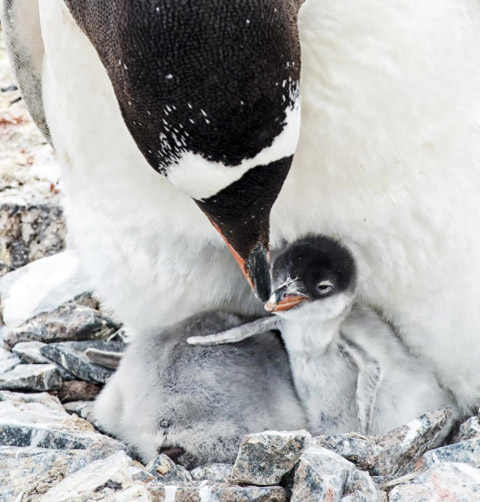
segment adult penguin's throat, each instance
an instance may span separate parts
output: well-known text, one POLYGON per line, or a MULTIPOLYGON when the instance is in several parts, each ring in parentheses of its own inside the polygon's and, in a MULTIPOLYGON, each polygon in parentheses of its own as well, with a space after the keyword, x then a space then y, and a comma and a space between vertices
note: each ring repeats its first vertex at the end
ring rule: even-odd
POLYGON ((231 252, 258 298, 262 301, 267 301, 271 293, 271 285, 269 269, 269 220, 271 209, 278 195, 289 170, 293 157, 291 156, 250 170, 237 181, 225 188, 215 195, 203 200, 196 201, 200 208, 208 217, 225 241, 231 252))

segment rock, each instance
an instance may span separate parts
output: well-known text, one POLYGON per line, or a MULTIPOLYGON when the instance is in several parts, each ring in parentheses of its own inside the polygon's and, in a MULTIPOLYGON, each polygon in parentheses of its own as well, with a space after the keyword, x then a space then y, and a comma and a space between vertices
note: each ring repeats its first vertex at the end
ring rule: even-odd
POLYGON ((415 464, 424 452, 436 446, 448 433, 452 427, 452 412, 448 409, 441 409, 426 414, 403 426, 397 428, 382 436, 363 437, 355 433, 325 436, 319 436, 313 439, 313 443, 336 452, 356 465, 359 469, 369 471, 370 475, 381 476, 400 476, 412 470, 415 464))
POLYGON ((7 328, 12 329, 39 313, 54 310, 62 304, 87 291, 91 290, 91 284, 81 270, 79 261, 74 251, 65 251, 49 257, 38 260, 26 266, 9 273, 0 279, 0 295, 2 299, 3 317, 7 328))
POLYGON ((101 388, 97 385, 82 381, 75 380, 73 381, 64 382, 57 394, 58 399, 63 403, 67 403, 73 401, 91 401, 100 393, 101 388))
POLYGON ((342 502, 372 502, 372 499, 369 499, 364 493, 359 491, 356 491, 346 496, 341 499, 342 502))
POLYGON ((52 343, 47 345, 41 349, 41 353, 49 359, 59 364, 68 371, 73 374, 78 378, 93 383, 105 383, 110 376, 112 375, 113 371, 108 369, 91 363, 84 353, 87 348, 96 348, 102 350, 117 352, 123 352, 127 346, 120 342, 87 341, 89 342, 68 342, 52 343))
POLYGON ((63 211, 58 201, 43 201, 36 203, 29 203, 20 197, 6 197, 1 193, 0 200, 0 257, 1 269, 4 273, 21 267, 37 259, 52 255, 63 250, 65 246, 65 236, 66 232, 63 211))
POLYGON ((159 485, 155 486, 149 486, 150 490, 155 497, 154 501, 163 502, 207 502, 211 501, 220 502, 287 502, 286 494, 284 489, 278 486, 261 487, 253 486, 238 486, 223 484, 212 484, 205 482, 198 487, 169 485, 163 486, 159 485))
POLYGON ((226 483, 230 482, 231 474, 232 476, 233 465, 229 464, 217 463, 213 463, 197 467, 190 472, 193 479, 198 481, 207 480, 222 483, 226 483))
POLYGON ((265 486, 278 484, 283 476, 293 468, 311 439, 310 433, 303 431, 283 432, 267 431, 260 433, 246 435, 242 440, 237 458, 232 471, 232 482, 242 484, 265 486))
POLYGON ((21 361, 15 354, 0 347, 0 375, 3 373, 8 371, 16 367, 21 361))
POLYGON ((454 463, 440 463, 433 466, 428 470, 420 475, 411 483, 395 487, 390 493, 389 498, 389 502, 424 502, 441 501, 464 502, 478 502, 480 499, 480 470, 466 464, 454 463))
POLYGON ((38 391, 54 390, 58 389, 62 386, 62 382, 60 374, 57 368, 54 364, 20 364, 11 370, 0 375, 0 390, 15 390, 38 391))
POLYGON ((480 438, 475 438, 428 451, 423 456, 423 462, 426 467, 430 467, 436 464, 444 462, 450 462, 465 463, 478 468, 480 467, 480 438))
POLYGON ((67 341, 102 340, 107 338, 118 330, 119 326, 107 316, 97 310, 69 301, 53 311, 40 313, 26 321, 18 327, 11 330, 4 335, 4 342, 11 348, 20 342, 35 341, 40 341, 48 343, 67 341))
POLYGON ((97 500, 111 501, 116 494, 129 488, 137 480, 146 481, 154 478, 141 469, 139 464, 130 459, 124 452, 118 452, 106 458, 93 462, 72 474, 48 490, 43 496, 39 498, 37 502, 89 502, 97 500))
POLYGON ((40 496, 67 476, 96 460, 105 458, 116 452, 105 443, 95 443, 83 450, 60 450, 37 448, 11 447, 0 447, 0 500, 14 500, 22 494, 21 502, 36 502, 40 496))
POLYGON ((146 470, 150 473, 162 484, 185 484, 193 481, 191 474, 183 467, 174 463, 167 455, 160 454, 149 462, 146 467, 146 470))
POLYGON ((2 391, 0 395, 0 446, 35 447, 61 450, 80 449, 85 449, 95 443, 99 443, 116 450, 121 450, 125 447, 117 441, 101 434, 96 431, 91 424, 75 415, 69 415, 60 403, 57 398, 45 393, 39 394, 24 394, 2 391))
POLYGON ((358 494, 352 498, 352 502, 357 499, 361 500, 360 493, 369 502, 383 502, 386 498, 386 494, 380 491, 373 480, 367 472, 356 469, 350 473, 347 482, 344 495, 353 494, 351 495, 358 494))
POLYGON ((38 341, 33 341, 31 342, 22 342, 18 343, 13 347, 12 352, 20 358, 23 363, 32 364, 47 364, 52 362, 40 353, 40 348, 46 344, 38 341))
POLYGON ((480 419, 477 415, 469 419, 465 422, 461 424, 459 430, 454 439, 454 442, 458 442, 462 441, 476 438, 480 438, 480 419))
POLYGON ((111 498, 111 502, 156 502, 160 499, 158 497, 154 497, 148 489, 143 483, 136 482, 128 488, 116 494, 111 498))
POLYGON ((292 492, 291 502, 333 502, 340 501, 344 493, 349 475, 355 470, 354 465, 335 453, 319 446, 315 445, 311 445, 301 456, 295 474, 292 492))
POLYGON ((64 404, 64 408, 69 414, 74 413, 83 418, 92 422, 91 418, 93 403, 92 401, 73 401, 64 404))

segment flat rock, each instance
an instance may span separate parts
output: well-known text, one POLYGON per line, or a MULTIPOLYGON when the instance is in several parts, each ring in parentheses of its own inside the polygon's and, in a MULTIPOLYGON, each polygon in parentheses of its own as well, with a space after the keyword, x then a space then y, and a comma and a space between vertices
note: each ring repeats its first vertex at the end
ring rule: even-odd
POLYGON ((448 409, 440 409, 424 415, 403 426, 397 428, 382 436, 373 436, 365 437, 355 433, 325 436, 319 436, 313 439, 313 443, 331 450, 337 453, 355 464, 359 469, 369 471, 370 475, 381 476, 400 476, 411 471, 417 461, 426 451, 435 447, 448 433, 452 427, 452 412, 448 409))
POLYGON ((430 467, 436 464, 444 462, 450 462, 465 463, 478 468, 480 467, 480 437, 468 440, 442 447, 426 452, 423 456, 423 461, 425 466, 430 467))
POLYGON ((52 343, 47 345, 41 349, 41 353, 49 359, 56 362, 79 379, 94 383, 105 383, 110 376, 112 375, 113 371, 106 368, 91 363, 84 353, 87 348, 96 348, 102 350, 117 352, 123 352, 127 346, 120 342, 87 341, 85 342, 68 342, 52 343))
POLYGON ((13 501, 22 494, 21 502, 36 502, 39 497, 64 478, 94 461, 108 457, 115 453, 115 449, 105 443, 95 443, 83 450, 59 450, 39 448, 11 447, 0 447, 0 500, 13 501))
POLYGON ((12 347, 21 342, 38 341, 47 343, 67 341, 102 340, 107 338, 118 330, 119 326, 109 317, 97 310, 69 301, 52 311, 40 313, 24 322, 19 326, 7 332, 4 336, 4 341, 8 346, 12 347))
POLYGON ((232 483, 247 484, 263 486, 275 485, 279 484, 281 478, 295 466, 300 456, 311 440, 311 435, 306 431, 281 432, 273 431, 268 431, 260 433, 246 435, 242 440, 237 458, 232 471, 232 483))
POLYGON ((478 502, 480 499, 480 470, 466 464, 456 463, 442 463, 434 465, 425 472, 421 474, 411 483, 395 487, 389 494, 389 502, 430 502, 434 501, 471 502, 478 502))
POLYGON ((144 484, 139 482, 136 482, 128 488, 119 492, 112 496, 111 502, 159 502, 160 496, 155 497, 152 494, 144 484))
POLYGON ((32 446, 60 450, 85 449, 95 443, 100 443, 118 450, 124 449, 123 445, 117 441, 96 431, 91 424, 75 415, 69 415, 57 398, 45 393, 37 394, 22 394, 5 391, 0 391, 0 446, 6 446, 27 447, 32 446))
POLYGON ((149 462, 146 467, 146 470, 154 476, 159 483, 164 484, 184 484, 194 481, 188 470, 181 466, 176 464, 166 455, 160 454, 149 462))
POLYGON ((129 488, 137 481, 147 482, 152 480, 153 476, 144 471, 139 464, 131 459, 123 452, 117 452, 109 457, 93 462, 67 477, 47 491, 42 497, 38 498, 38 502, 87 502, 98 500, 111 501, 115 495, 129 488))
POLYGON ((58 391, 57 396, 61 403, 66 403, 76 401, 92 401, 99 393, 101 389, 98 385, 82 381, 74 380, 72 381, 64 382, 58 391))
POLYGON ((284 489, 278 486, 261 487, 255 486, 239 486, 224 484, 212 484, 208 482, 204 482, 197 487, 169 485, 161 486, 149 486, 151 493, 155 496, 154 500, 160 502, 248 502, 287 502, 286 494, 284 489))
POLYGON ((349 476, 355 469, 354 465, 335 453, 319 446, 315 445, 311 445, 301 456, 295 474, 292 492, 291 502, 333 502, 340 501, 345 491, 349 476))
POLYGON ((0 390, 7 390, 45 391, 59 389, 62 385, 62 381, 60 373, 55 364, 21 364, 16 366, 11 370, 0 375, 0 390))
POLYGON ((33 341, 31 342, 21 342, 17 344, 12 348, 12 352, 24 363, 29 364, 45 364, 52 363, 46 357, 41 354, 40 349, 46 344, 38 341, 33 341))
POLYGON ((44 258, 35 261, 6 275, 0 279, 0 293, 2 300, 2 310, 4 322, 8 328, 12 329, 41 312, 51 311, 80 294, 93 288, 81 269, 80 264, 75 252, 69 250, 44 258))
POLYGON ((193 479, 198 481, 207 480, 222 483, 226 483, 230 482, 231 477, 233 468, 233 465, 229 464, 219 463, 214 463, 197 467, 190 472, 193 479))

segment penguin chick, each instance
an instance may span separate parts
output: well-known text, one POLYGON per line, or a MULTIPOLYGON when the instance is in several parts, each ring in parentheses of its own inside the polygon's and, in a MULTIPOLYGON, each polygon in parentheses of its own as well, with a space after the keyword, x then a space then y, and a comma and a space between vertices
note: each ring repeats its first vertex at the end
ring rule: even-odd
MULTIPOLYGON (((134 339, 121 359, 118 368, 98 397, 93 410, 94 418, 104 430, 134 447, 139 457, 146 463, 161 451, 171 456, 177 462, 190 469, 202 464, 217 462, 234 463, 241 439, 245 434, 267 430, 294 430, 306 428, 307 423, 304 412, 295 392, 289 367, 288 357, 279 337, 273 333, 266 333, 264 337, 253 338, 236 345, 224 345, 220 347, 193 347, 185 341, 193 334, 207 334, 238 326, 245 321, 235 315, 222 312, 209 312, 198 315, 158 332, 134 339)), ((102 359, 107 354, 92 354, 102 359)))
POLYGON ((350 251, 338 241, 322 235, 313 235, 296 241, 276 258, 272 271, 274 291, 265 306, 266 310, 279 316, 263 319, 222 334, 205 337, 193 337, 188 343, 221 343, 237 341, 272 328, 280 329, 289 357, 296 389, 307 414, 311 430, 315 434, 329 434, 355 431, 365 434, 382 434, 426 412, 445 406, 454 406, 451 397, 439 385, 433 373, 423 365, 421 361, 407 352, 390 325, 370 308, 354 303, 356 290, 357 274, 355 261, 350 251))

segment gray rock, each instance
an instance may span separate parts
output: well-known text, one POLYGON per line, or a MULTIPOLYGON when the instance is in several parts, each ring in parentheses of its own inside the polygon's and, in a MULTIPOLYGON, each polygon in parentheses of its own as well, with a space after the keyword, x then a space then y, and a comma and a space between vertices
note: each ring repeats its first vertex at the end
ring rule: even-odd
POLYGON ((268 431, 260 433, 246 435, 242 440, 237 458, 232 471, 232 483, 247 484, 263 486, 275 485, 279 484, 281 478, 295 466, 300 456, 311 440, 310 434, 305 431, 282 432, 272 431, 268 431))
POLYGON ((154 476, 155 476, 156 480, 162 484, 185 484, 193 481, 191 474, 183 467, 174 463, 169 457, 163 454, 160 454, 149 462, 146 467, 146 470, 154 476))
POLYGON ((96 348, 102 350, 117 352, 124 352, 126 345, 120 342, 87 341, 85 342, 68 342, 52 343, 47 345, 41 349, 41 353, 49 359, 56 362, 79 379, 94 383, 105 383, 110 376, 112 375, 113 371, 108 369, 91 363, 84 353, 87 348, 96 348))
POLYGON ((0 375, 3 373, 8 371, 16 367, 21 361, 16 355, 0 347, 0 375))
POLYGON ((48 490, 42 497, 38 498, 38 502, 89 502, 97 500, 111 501, 116 494, 129 488, 139 479, 143 482, 152 480, 153 476, 145 472, 138 463, 129 458, 124 452, 118 452, 106 458, 98 460, 75 472, 48 490))
POLYGON ((480 499, 480 470, 466 464, 452 463, 442 463, 433 465, 430 469, 416 477, 414 481, 408 484, 397 486, 389 493, 389 502, 430 502, 435 501, 478 502, 480 499))
POLYGON ((4 342, 11 347, 21 342, 34 341, 40 341, 48 343, 67 341, 100 340, 106 339, 119 329, 118 324, 114 323, 109 317, 98 311, 78 304, 73 301, 68 301, 53 311, 40 313, 26 321, 19 326, 11 330, 4 335, 4 342))
POLYGON ((454 439, 454 442, 458 442, 462 441, 476 438, 480 438, 480 419, 477 415, 469 419, 465 422, 461 424, 459 430, 454 439))
POLYGON ((345 491, 349 476, 355 469, 354 465, 335 453, 324 448, 312 444, 302 455, 295 473, 291 502, 333 502, 340 501, 345 491))
POLYGON ((22 342, 18 343, 13 347, 12 351, 23 363, 32 364, 48 364, 52 362, 40 353, 40 349, 46 344, 38 341, 33 341, 31 342, 22 342))
POLYGON ((136 482, 128 488, 117 493, 111 498, 111 502, 159 502, 160 496, 154 497, 152 494, 144 484, 139 482, 136 482))
POLYGON ((74 252, 70 250, 49 257, 40 259, 26 266, 9 273, 0 279, 0 293, 2 301, 2 310, 4 321, 9 330, 14 328, 39 313, 53 310, 65 302, 86 291, 91 290, 91 285, 81 270, 78 258, 74 252))
POLYGON ((9 447, 0 447, 0 500, 13 501, 22 494, 21 502, 35 502, 39 497, 64 478, 94 461, 108 457, 115 453, 115 449, 105 443, 94 443, 85 450, 56 450, 39 448, 9 447))
POLYGON ((191 473, 192 479, 200 481, 205 480, 212 481, 220 483, 226 483, 230 482, 231 477, 233 468, 233 465, 229 464, 219 463, 212 463, 214 464, 209 464, 198 467, 192 470, 191 473))
POLYGON ((91 418, 93 403, 92 401, 71 401, 73 402, 64 403, 65 410, 69 413, 74 413, 84 419, 91 421, 91 418))
POLYGON ((346 496, 341 499, 342 502, 374 502, 372 501, 376 499, 369 499, 364 493, 359 491, 356 491, 346 496))
POLYGON ((286 494, 284 489, 278 486, 261 487, 253 486, 239 486, 223 484, 212 484, 205 482, 198 487, 189 487, 172 485, 160 486, 149 486, 151 493, 155 496, 154 500, 160 502, 208 502, 210 501, 221 502, 287 502, 286 494))
POLYGON ((62 381, 60 373, 55 364, 19 364, 9 371, 0 375, 0 390, 7 390, 45 391, 59 389, 62 385, 62 381))
POLYGON ((24 394, 2 391, 0 395, 0 446, 35 447, 61 450, 80 449, 85 449, 95 443, 100 443, 117 450, 125 449, 121 443, 97 432, 90 423, 74 415, 69 415, 60 403, 57 398, 45 393, 39 394, 24 394))
POLYGON ((475 438, 428 451, 423 456, 424 465, 429 468, 435 464, 445 462, 450 462, 465 463, 477 468, 480 467, 480 438, 475 438))
POLYGON ((43 257, 52 255, 63 250, 65 246, 65 222, 62 209, 57 202, 27 203, 21 199, 4 201, 3 196, 0 202, 0 269, 4 273, 22 267, 28 263, 43 257))
MULTIPOLYGON (((344 495, 353 494, 362 494, 368 502, 381 502, 385 500, 386 494, 378 490, 377 486, 371 477, 367 472, 356 469, 350 473, 347 482, 344 495)), ((356 495, 352 500, 356 500, 355 497, 361 499, 360 495, 356 495)))
POLYGON ((452 427, 451 411, 447 409, 440 409, 424 415, 403 426, 397 428, 382 436, 364 437, 354 433, 328 436, 319 436, 313 439, 313 443, 336 452, 356 465, 359 469, 369 471, 370 475, 381 476, 400 476, 411 471, 418 459, 422 456, 424 452, 435 447, 445 438, 452 427))
POLYGON ((58 391, 57 396, 61 403, 66 403, 76 401, 92 401, 99 393, 101 389, 98 385, 82 381, 74 380, 72 381, 64 382, 58 391))

